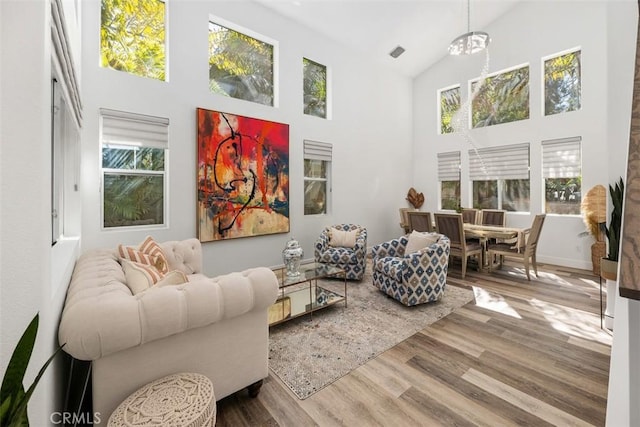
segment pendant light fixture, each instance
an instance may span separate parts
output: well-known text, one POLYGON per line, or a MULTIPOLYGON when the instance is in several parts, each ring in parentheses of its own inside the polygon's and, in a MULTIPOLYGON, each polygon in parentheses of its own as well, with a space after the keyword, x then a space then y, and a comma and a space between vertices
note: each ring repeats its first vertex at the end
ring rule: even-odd
POLYGON ((450 55, 470 55, 481 51, 487 48, 491 40, 490 39, 488 33, 479 31, 470 31, 470 0, 467 0, 467 28, 468 32, 458 37, 451 42, 448 49, 450 55))

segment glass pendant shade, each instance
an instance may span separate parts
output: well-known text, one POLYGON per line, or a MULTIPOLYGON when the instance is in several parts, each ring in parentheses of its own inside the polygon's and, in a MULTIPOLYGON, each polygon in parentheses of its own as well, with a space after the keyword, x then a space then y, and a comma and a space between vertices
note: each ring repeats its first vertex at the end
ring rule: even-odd
POLYGON ((490 42, 489 33, 476 31, 474 32, 469 32, 458 37, 451 42, 448 49, 450 55, 468 55, 476 53, 486 49, 490 42))

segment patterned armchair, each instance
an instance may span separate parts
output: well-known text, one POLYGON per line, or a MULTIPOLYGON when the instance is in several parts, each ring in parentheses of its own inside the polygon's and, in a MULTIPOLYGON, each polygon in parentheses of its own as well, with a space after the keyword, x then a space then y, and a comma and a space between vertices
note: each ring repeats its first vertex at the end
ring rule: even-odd
POLYGON ((408 242, 408 235, 372 247, 373 263, 373 284, 383 292, 405 305, 410 306, 439 300, 445 291, 450 249, 450 239, 444 235, 432 233, 440 237, 438 241, 418 251, 404 255, 408 242))
POLYGON ((352 280, 361 280, 364 275, 366 267, 367 229, 361 226, 353 224, 341 224, 328 227, 324 229, 316 241, 315 246, 315 261, 319 263, 332 265, 345 270, 346 278, 352 280), (357 231, 354 247, 335 247, 330 245, 331 232, 331 228, 335 228, 339 230, 346 231, 358 230, 357 231))

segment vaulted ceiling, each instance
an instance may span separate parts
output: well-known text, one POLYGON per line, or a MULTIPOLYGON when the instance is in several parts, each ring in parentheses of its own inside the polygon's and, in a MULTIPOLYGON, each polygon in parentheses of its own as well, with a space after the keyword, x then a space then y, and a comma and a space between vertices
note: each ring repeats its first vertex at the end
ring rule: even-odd
POLYGON ((408 76, 415 76, 448 54, 447 48, 450 42, 459 35, 468 32, 468 17, 471 31, 482 31, 490 23, 522 0, 471 0, 469 10, 467 0, 254 0, 281 14, 328 37, 365 54, 374 60, 387 65, 408 76), (406 51, 395 60, 388 54, 397 46, 402 46, 406 51))

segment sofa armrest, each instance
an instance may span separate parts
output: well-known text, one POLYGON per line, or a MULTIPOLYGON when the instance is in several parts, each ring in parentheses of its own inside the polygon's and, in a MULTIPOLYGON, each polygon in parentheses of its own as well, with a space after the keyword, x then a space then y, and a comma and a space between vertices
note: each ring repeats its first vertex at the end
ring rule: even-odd
POLYGON ((119 351, 237 316, 253 311, 265 310, 265 328, 267 324, 266 309, 276 301, 278 286, 277 278, 271 269, 260 267, 207 279, 200 278, 186 284, 149 289, 134 296, 127 292, 126 286, 113 280, 103 286, 99 286, 84 290, 85 295, 65 304, 58 332, 59 342, 66 343, 65 351, 77 359, 94 360, 119 351))

